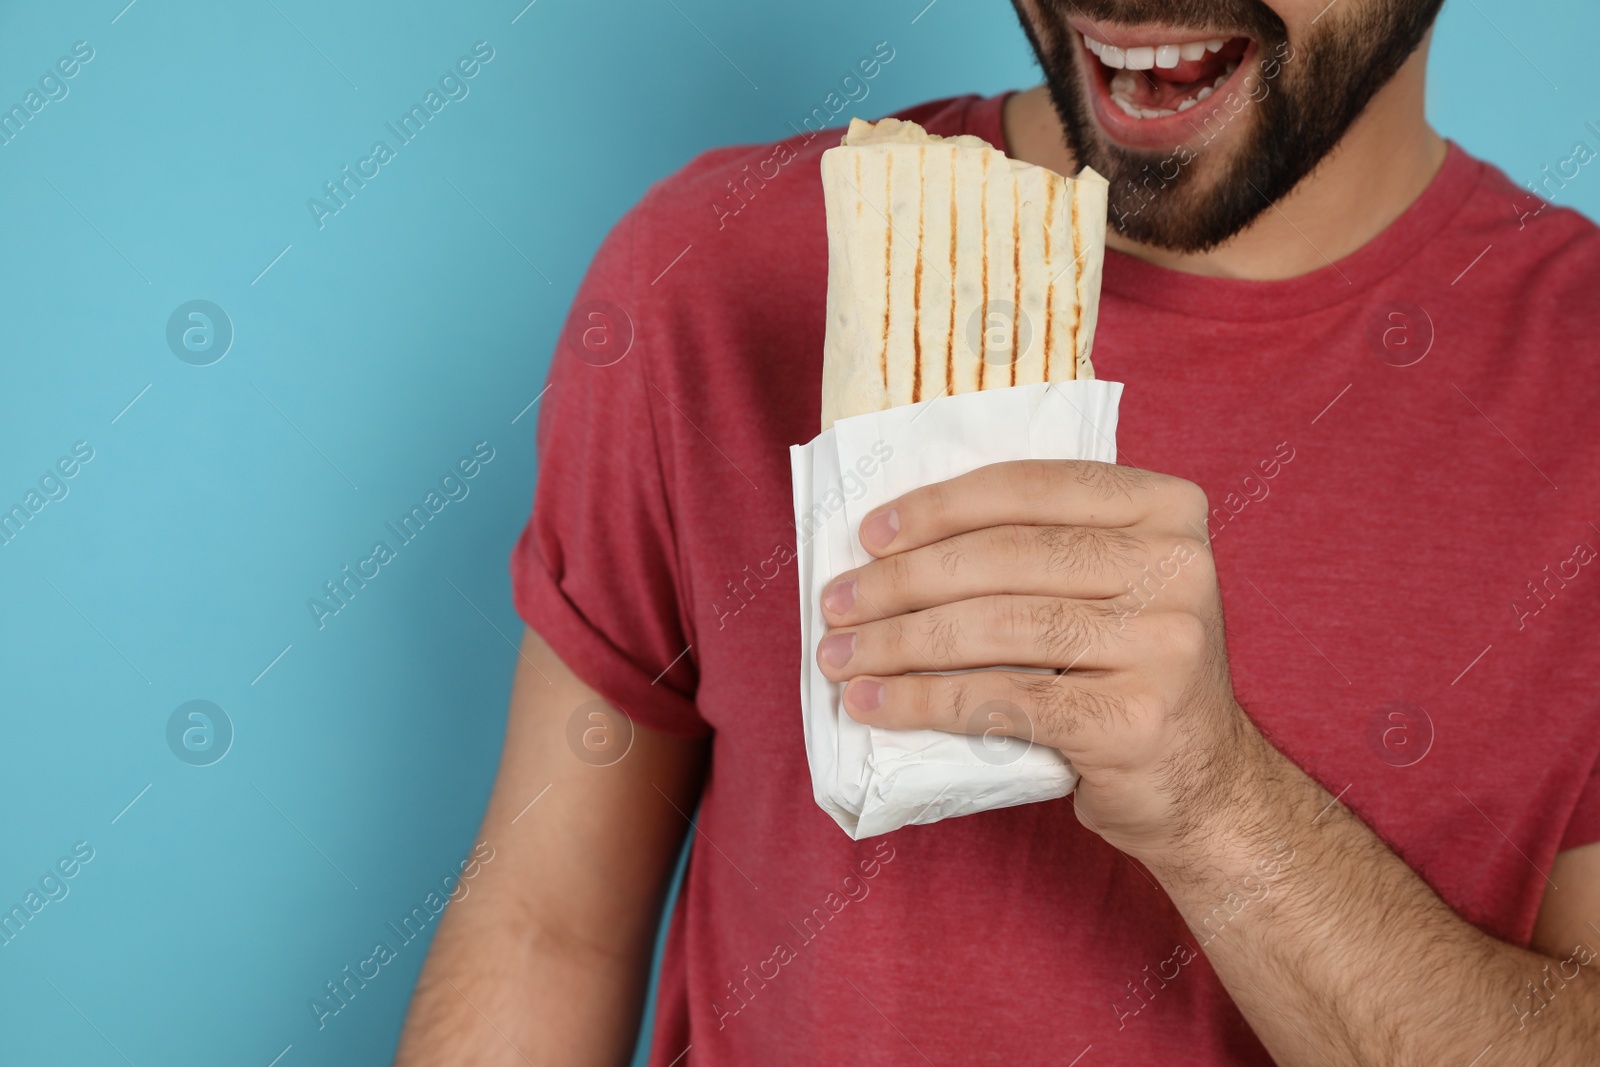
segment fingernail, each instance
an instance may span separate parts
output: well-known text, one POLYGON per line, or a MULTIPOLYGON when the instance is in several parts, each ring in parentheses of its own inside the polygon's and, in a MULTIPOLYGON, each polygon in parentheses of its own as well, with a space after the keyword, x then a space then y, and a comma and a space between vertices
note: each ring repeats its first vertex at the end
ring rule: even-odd
POLYGON ((868 548, 884 548, 893 541, 900 527, 897 509, 892 509, 872 516, 863 522, 860 531, 860 538, 863 545, 868 548))
POLYGON ((822 644, 817 647, 817 651, 822 657, 822 661, 831 667, 843 667, 856 652, 856 639, 855 630, 848 633, 830 634, 822 639, 822 644))
POLYGON ((849 686, 846 692, 846 701, 853 709, 863 712, 872 712, 881 707, 884 699, 884 685, 880 682, 869 680, 860 680, 849 686))
POLYGON ((822 599, 823 606, 830 612, 836 614, 842 614, 850 610, 854 605, 856 597, 856 584, 854 578, 834 582, 827 590, 822 599))

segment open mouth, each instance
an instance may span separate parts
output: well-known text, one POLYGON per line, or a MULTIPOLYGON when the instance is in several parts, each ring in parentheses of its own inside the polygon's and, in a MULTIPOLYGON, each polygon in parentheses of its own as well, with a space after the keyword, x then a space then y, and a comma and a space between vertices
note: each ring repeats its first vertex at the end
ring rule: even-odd
POLYGON ((1179 117, 1229 87, 1229 83, 1253 66, 1257 45, 1247 36, 1206 36, 1198 32, 1152 27, 1116 29, 1102 25, 1079 24, 1072 20, 1082 51, 1083 63, 1099 123, 1116 140, 1141 145, 1174 144, 1192 132, 1192 118, 1179 117))

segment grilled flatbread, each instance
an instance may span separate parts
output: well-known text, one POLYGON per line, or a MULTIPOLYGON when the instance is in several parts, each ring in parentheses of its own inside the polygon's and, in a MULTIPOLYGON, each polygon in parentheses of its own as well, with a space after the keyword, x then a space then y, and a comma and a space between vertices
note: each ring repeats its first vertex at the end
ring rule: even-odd
POLYGON ((1094 376, 1090 359, 1102 272, 1108 184, 1087 166, 1074 180, 1008 157, 976 136, 935 137, 914 123, 889 118, 873 124, 854 118, 840 146, 824 152, 821 165, 830 243, 822 399, 822 430, 837 419, 957 393, 1094 376))

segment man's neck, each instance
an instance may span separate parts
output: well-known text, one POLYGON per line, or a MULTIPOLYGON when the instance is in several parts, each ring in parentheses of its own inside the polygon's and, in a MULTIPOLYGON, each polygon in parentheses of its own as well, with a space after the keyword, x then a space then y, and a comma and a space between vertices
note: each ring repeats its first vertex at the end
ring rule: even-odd
MULTIPOLYGON (((1240 233, 1222 245, 1205 253, 1177 252, 1137 243, 1108 228, 1107 246, 1163 267, 1192 274, 1260 280, 1289 278, 1317 270, 1352 253, 1383 231, 1422 194, 1446 158, 1447 143, 1427 124, 1422 104, 1427 46, 1425 42, 1371 102, 1338 145, 1311 174, 1240 233)), ((1079 169, 1066 145, 1063 130, 1044 85, 1017 93, 1007 100, 1002 119, 1010 155, 1069 175, 1079 169)))

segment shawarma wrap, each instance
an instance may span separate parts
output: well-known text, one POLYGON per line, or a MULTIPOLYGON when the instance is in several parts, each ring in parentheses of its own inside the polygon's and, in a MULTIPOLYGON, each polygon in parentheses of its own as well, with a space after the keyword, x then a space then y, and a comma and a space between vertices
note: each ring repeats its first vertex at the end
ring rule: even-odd
POLYGON ((1102 270, 1108 186, 1102 177, 1086 166, 1075 179, 1008 157, 977 136, 932 136, 915 123, 888 118, 874 124, 854 118, 842 142, 821 157, 829 250, 821 429, 828 429, 836 419, 957 393, 1094 376, 1091 356, 1102 270))

